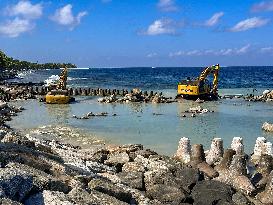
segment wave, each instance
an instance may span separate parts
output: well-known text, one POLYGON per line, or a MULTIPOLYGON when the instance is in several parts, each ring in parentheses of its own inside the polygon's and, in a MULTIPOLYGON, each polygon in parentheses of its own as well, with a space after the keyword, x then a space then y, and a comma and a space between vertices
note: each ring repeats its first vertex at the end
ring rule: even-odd
POLYGON ((28 71, 23 71, 17 74, 16 77, 22 79, 24 79, 25 75, 26 77, 27 75, 32 73, 32 71, 30 70, 28 71))
MULTIPOLYGON (((91 68, 68 68, 66 69, 73 70, 89 70, 91 68)), ((63 69, 65 68, 61 68, 59 69, 63 69)))
POLYGON ((68 77, 67 79, 68 81, 79 80, 87 80, 89 78, 78 78, 68 77))
POLYGON ((56 84, 59 80, 61 78, 57 75, 51 75, 49 78, 44 81, 44 84, 45 82, 46 86, 51 86, 49 85, 56 84))

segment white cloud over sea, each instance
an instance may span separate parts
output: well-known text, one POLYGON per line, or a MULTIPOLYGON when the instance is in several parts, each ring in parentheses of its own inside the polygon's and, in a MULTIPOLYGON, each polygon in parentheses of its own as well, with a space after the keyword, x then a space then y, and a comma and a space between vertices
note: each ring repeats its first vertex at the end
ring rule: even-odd
POLYGON ((206 56, 210 55, 219 56, 225 56, 238 55, 242 55, 247 53, 250 51, 251 45, 249 44, 247 44, 243 46, 238 48, 228 48, 216 50, 211 49, 209 50, 196 50, 198 49, 186 51, 182 50, 174 52, 169 53, 169 57, 173 57, 190 56, 206 56))
POLYGON ((69 27, 70 30, 72 30, 78 25, 81 23, 81 19, 88 14, 87 11, 82 11, 80 12, 76 15, 73 14, 72 9, 73 8, 71 4, 68 4, 56 10, 53 16, 50 17, 50 19, 60 25, 69 27))

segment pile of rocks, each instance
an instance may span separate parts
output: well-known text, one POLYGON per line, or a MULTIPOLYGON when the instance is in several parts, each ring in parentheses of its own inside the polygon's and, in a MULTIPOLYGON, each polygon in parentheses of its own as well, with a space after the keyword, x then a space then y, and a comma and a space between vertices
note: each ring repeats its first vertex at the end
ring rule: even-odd
MULTIPOLYGON (((79 119, 89 119, 95 117, 105 117, 110 115, 106 112, 104 112, 98 113, 89 112, 83 115, 84 116, 79 117, 75 115, 71 116, 74 118, 79 119)), ((118 115, 114 113, 113 115, 112 113, 112 116, 116 116, 118 115)))
POLYGON ((191 115, 191 117, 196 117, 196 114, 203 114, 211 112, 215 112, 213 111, 211 111, 205 108, 200 107, 202 106, 198 106, 196 107, 192 107, 185 111, 184 110, 184 115, 183 113, 182 117, 186 117, 185 113, 190 113, 191 115))
POLYGON ((17 115, 16 113, 20 112, 24 109, 21 107, 17 108, 13 106, 9 106, 6 102, 2 101, 0 101, 0 124, 2 124, 6 121, 10 121, 12 116, 16 116, 17 115))
POLYGON ((255 101, 253 102, 259 101, 268 102, 273 101, 273 89, 272 91, 268 90, 264 90, 262 95, 256 96, 252 95, 252 94, 245 97, 246 100, 251 101, 255 101))
POLYGON ((2 137, 0 146, 1 164, 2 168, 0 170, 1 177, 0 182, 2 203, 49 205, 58 204, 112 204, 117 205, 124 204, 152 204, 156 205, 165 204, 215 204, 215 201, 225 202, 227 204, 240 204, 239 202, 243 200, 250 204, 250 202, 244 194, 238 191, 234 191, 231 186, 218 181, 207 179, 205 181, 206 175, 202 168, 193 164, 189 166, 179 160, 175 160, 168 157, 159 155, 151 150, 145 149, 139 144, 131 145, 98 147, 97 149, 83 149, 66 144, 57 142, 53 140, 40 140, 29 136, 25 137, 12 133, 8 133, 9 137, 6 136, 2 137))
POLYGON ((176 155, 172 157, 162 156, 148 149, 144 149, 142 145, 136 144, 119 146, 109 145, 90 145, 87 149, 53 140, 42 140, 29 135, 23 136, 10 130, 2 128, 0 148, 1 164, 0 173, 1 203, 12 204, 35 204, 39 205, 68 204, 96 204, 100 205, 109 204, 117 205, 134 204, 152 205, 169 204, 189 204, 200 205, 229 204, 233 205, 252 204, 273 204, 273 195, 272 191, 273 163, 272 145, 263 138, 257 138, 253 156, 249 157, 245 154, 242 138, 234 138, 230 149, 224 150, 222 138, 215 138, 212 142, 210 150, 205 152, 201 144, 191 145, 189 138, 181 138, 176 155))
POLYGON ((153 95, 149 95, 146 93, 142 93, 142 91, 138 89, 133 89, 131 93, 126 94, 125 96, 119 97, 117 95, 113 95, 98 99, 98 102, 103 103, 115 103, 113 102, 121 103, 138 102, 142 102, 149 103, 147 102, 158 103, 171 103, 176 101, 171 98, 169 98, 162 95, 162 93, 153 95))
POLYGON ((36 97, 37 93, 34 91, 32 87, 18 86, 17 85, 13 86, 6 86, 4 85, 0 87, 0 99, 6 101, 14 100, 17 99, 21 99, 25 100, 30 99, 36 99, 36 97))

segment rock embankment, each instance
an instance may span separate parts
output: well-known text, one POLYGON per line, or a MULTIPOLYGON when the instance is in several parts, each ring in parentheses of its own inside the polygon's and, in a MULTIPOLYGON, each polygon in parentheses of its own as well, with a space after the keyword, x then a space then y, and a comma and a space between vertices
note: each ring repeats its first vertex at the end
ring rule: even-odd
POLYGON ((163 93, 157 94, 159 93, 153 94, 153 92, 152 91, 149 95, 146 91, 144 94, 141 90, 137 89, 133 89, 131 93, 125 94, 125 95, 120 97, 117 95, 113 94, 109 96, 101 98, 98 99, 98 102, 103 103, 115 103, 113 102, 120 103, 139 102, 144 102, 149 103, 147 102, 156 103, 169 103, 176 102, 176 100, 174 100, 171 98, 166 97, 161 94, 163 93))

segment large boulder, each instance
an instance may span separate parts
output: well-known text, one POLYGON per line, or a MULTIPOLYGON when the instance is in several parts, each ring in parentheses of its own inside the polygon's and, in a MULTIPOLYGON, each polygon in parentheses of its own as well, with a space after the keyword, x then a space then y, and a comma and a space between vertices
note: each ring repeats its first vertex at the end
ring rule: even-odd
POLYGON ((110 154, 108 159, 104 161, 105 164, 110 166, 114 166, 116 167, 118 172, 120 172, 122 169, 122 167, 125 163, 130 161, 129 155, 125 152, 120 152, 122 153, 116 152, 111 154, 110 154))
POLYGON ((185 191, 190 192, 190 190, 194 187, 196 183, 204 178, 204 176, 200 173, 198 169, 190 168, 184 167, 186 168, 181 168, 176 170, 174 173, 177 184, 185 190, 185 191))
POLYGON ((125 172, 145 172, 145 168, 144 165, 138 162, 128 162, 124 164, 122 168, 122 171, 125 172))
POLYGON ((249 201, 247 197, 243 194, 240 192, 236 192, 232 197, 232 201, 237 205, 253 205, 253 203, 249 201))
POLYGON ((122 183, 136 189, 143 190, 144 190, 144 177, 143 172, 121 172, 119 173, 118 174, 119 179, 120 177, 121 183, 122 183))
POLYGON ((91 180, 88 184, 88 186, 91 190, 95 190, 103 193, 114 197, 117 198, 117 199, 125 202, 130 203, 132 199, 132 195, 129 191, 122 188, 114 184, 110 181, 105 179, 99 178, 91 180))
POLYGON ((78 204, 83 204, 102 205, 128 205, 128 204, 113 197, 102 193, 94 190, 91 190, 90 194, 89 192, 83 189, 79 188, 75 188, 71 190, 68 195, 71 200, 78 204))
POLYGON ((232 196, 233 192, 231 187, 230 186, 220 182, 212 180, 203 180, 205 181, 200 181, 196 184, 192 190, 192 191, 191 195, 194 201, 194 205, 208 205, 221 204, 226 203, 233 204, 232 200, 232 196))
POLYGON ((147 191, 146 192, 149 198, 158 200, 163 203, 166 204, 179 204, 186 199, 186 196, 181 189, 180 189, 175 186, 171 186, 163 184, 157 184, 155 185, 154 185, 147 187, 147 191))
POLYGON ((142 156, 146 158, 149 158, 149 156, 154 155, 158 155, 157 153, 149 149, 144 149, 146 150, 138 150, 134 152, 130 152, 129 154, 130 158, 134 160, 138 154, 139 155, 142 156))
POLYGON ((11 199, 6 198, 2 198, 1 200, 0 198, 0 204, 3 205, 23 205, 19 202, 10 200, 11 199))
POLYGON ((0 171, 0 190, 1 188, 0 194, 0 198, 2 198, 6 197, 12 199, 12 200, 21 201, 26 197, 31 190, 33 186, 33 177, 27 173, 26 172, 15 169, 9 168, 1 168, 0 171))
POLYGON ((164 170, 153 170, 155 171, 151 171, 145 172, 144 176, 145 176, 144 180, 145 184, 146 192, 149 198, 158 200, 163 203, 178 204, 186 199, 186 195, 184 189, 180 187, 175 177, 171 172, 164 170))
POLYGON ((22 172, 27 173, 33 178, 33 188, 35 192, 37 192, 41 191, 45 188, 46 188, 49 182, 52 178, 53 177, 40 170, 38 170, 34 168, 27 165, 16 163, 11 162, 5 167, 14 170, 16 170, 19 174, 22 170, 22 172))
POLYGON ((76 205, 67 195, 62 192, 61 192, 45 190, 43 191, 31 196, 26 200, 24 204, 27 205, 76 205))

